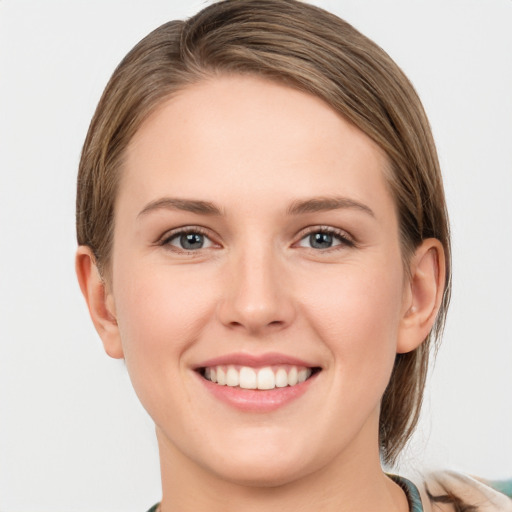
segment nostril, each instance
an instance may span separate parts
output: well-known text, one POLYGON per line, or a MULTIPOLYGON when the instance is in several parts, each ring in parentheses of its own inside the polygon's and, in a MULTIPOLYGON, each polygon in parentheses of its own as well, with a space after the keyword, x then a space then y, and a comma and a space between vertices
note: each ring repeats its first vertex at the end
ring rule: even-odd
POLYGON ((265 296, 261 290, 259 294, 256 286, 251 287, 247 286, 237 293, 229 294, 218 302, 217 309, 218 318, 222 324, 232 329, 243 329, 253 333, 261 333, 268 329, 273 332, 284 328, 292 323, 295 316, 295 310, 291 297, 280 296, 275 289, 271 295, 270 290, 265 296))
POLYGON ((245 323, 237 321, 231 321, 228 325, 233 328, 242 328, 244 329, 248 327, 252 330, 252 329, 256 330, 260 330, 262 328, 280 328, 284 326, 286 322, 279 320, 275 320, 269 322, 265 324, 265 322, 257 323, 247 322, 245 323))

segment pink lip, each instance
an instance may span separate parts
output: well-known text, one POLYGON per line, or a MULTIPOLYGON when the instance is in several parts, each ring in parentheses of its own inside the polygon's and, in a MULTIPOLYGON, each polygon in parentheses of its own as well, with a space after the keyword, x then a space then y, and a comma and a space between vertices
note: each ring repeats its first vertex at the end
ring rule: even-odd
POLYGON ((247 366, 257 368, 268 366, 283 365, 292 365, 310 368, 319 366, 294 357, 277 353, 267 353, 259 355, 253 355, 242 353, 233 353, 207 360, 196 365, 194 369, 224 365, 232 365, 247 366))
MULTIPOLYGON (((213 383, 203 377, 200 373, 196 372, 198 378, 206 390, 218 400, 240 411, 258 413, 266 413, 274 411, 294 401, 306 393, 314 383, 319 373, 315 373, 306 381, 296 385, 282 388, 275 388, 271 390, 249 390, 236 387, 230 387, 213 383)), ((225 365, 237 365, 258 368, 267 366, 290 365, 312 368, 318 367, 298 358, 276 353, 270 353, 259 355, 250 355, 242 353, 235 353, 207 360, 196 366, 195 371, 201 368, 225 365)))
POLYGON ((283 388, 276 388, 264 391, 258 390, 250 390, 234 387, 222 386, 208 381, 198 374, 198 377, 209 392, 217 399, 241 411, 257 413, 266 413, 274 411, 286 405, 302 396, 308 390, 319 374, 315 374, 306 381, 296 385, 283 388))

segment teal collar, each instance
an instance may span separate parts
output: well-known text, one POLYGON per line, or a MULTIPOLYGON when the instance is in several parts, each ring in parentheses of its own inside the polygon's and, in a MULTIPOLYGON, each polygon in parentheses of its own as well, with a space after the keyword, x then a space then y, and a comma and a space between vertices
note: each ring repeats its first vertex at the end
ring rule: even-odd
POLYGON ((415 484, 409 480, 403 477, 396 475, 388 474, 389 477, 402 488, 406 495, 409 504, 409 508, 410 512, 423 512, 423 508, 419 491, 415 484))
MULTIPOLYGON (((410 512, 423 512, 423 508, 420 495, 417 486, 409 480, 403 477, 395 475, 388 474, 389 477, 402 488, 406 495, 409 505, 410 512)), ((156 512, 158 507, 158 503, 148 511, 149 512, 156 512)))

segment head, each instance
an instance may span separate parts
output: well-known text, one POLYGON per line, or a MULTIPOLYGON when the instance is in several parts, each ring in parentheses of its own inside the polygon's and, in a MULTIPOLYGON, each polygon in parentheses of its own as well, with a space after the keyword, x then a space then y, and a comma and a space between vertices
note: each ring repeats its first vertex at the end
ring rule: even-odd
POLYGON ((420 410, 430 354, 441 332, 449 300, 450 254, 449 230, 440 170, 429 124, 419 99, 408 79, 384 51, 344 21, 318 8, 300 2, 283 0, 247 0, 242 2, 228 1, 211 5, 187 21, 175 21, 161 26, 136 45, 116 69, 101 99, 91 124, 83 150, 78 177, 77 216, 78 243, 91 249, 98 270, 107 288, 112 285, 112 251, 116 222, 115 209, 128 147, 141 126, 167 101, 182 91, 218 77, 253 77, 291 88, 319 99, 343 119, 362 132, 382 151, 386 162, 382 170, 394 204, 397 218, 402 262, 405 275, 409 272, 411 259, 424 240, 437 239, 444 250, 446 276, 440 309, 433 327, 421 344, 413 350, 396 354, 391 378, 382 398, 380 412, 380 446, 382 459, 389 463, 394 461, 416 426, 420 410))

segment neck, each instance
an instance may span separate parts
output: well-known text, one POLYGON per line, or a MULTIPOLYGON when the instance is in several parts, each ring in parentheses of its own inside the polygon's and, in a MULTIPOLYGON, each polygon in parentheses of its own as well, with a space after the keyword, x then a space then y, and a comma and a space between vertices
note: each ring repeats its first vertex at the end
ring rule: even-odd
POLYGON ((291 478, 276 485, 265 483, 239 481, 219 475, 210 469, 197 464, 182 453, 161 433, 157 431, 160 451, 163 494, 161 512, 190 512, 200 510, 207 510, 211 512, 253 512, 264 510, 279 510, 283 512, 365 512, 369 510, 378 510, 382 512, 408 512, 407 500, 403 491, 382 472, 377 446, 361 455, 361 451, 355 450, 351 453, 342 453, 339 458, 313 472, 291 478))

